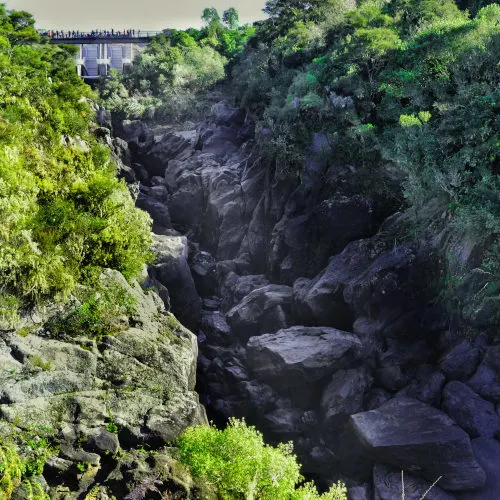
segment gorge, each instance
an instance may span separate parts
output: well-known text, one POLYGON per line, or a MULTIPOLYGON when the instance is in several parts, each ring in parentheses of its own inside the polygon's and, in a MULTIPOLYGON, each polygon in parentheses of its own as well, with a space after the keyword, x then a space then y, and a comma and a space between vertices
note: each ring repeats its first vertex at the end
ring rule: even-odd
POLYGON ((500 8, 497 3, 420 0, 273 0, 265 3, 269 20, 239 27, 236 10, 204 9, 202 30, 168 30, 154 37, 123 76, 113 72, 90 89, 74 72, 74 49, 41 39, 29 14, 0 8, 0 320, 0 499, 181 499, 366 500, 419 499, 496 500, 500 486, 500 266, 499 101, 500 8))
MULTIPOLYGON (((221 101, 213 106, 211 118, 189 131, 172 131, 158 135, 144 123, 126 121, 116 124, 115 150, 126 161, 122 172, 129 182, 142 179, 136 203, 153 217, 159 259, 149 272, 159 294, 166 286, 174 313, 197 334, 200 348, 198 385, 211 416, 224 420, 233 415, 245 417, 277 441, 292 440, 307 473, 331 482, 341 474, 356 481, 349 491, 350 498, 396 498, 400 482, 398 468, 411 464, 412 498, 419 498, 438 476, 444 477, 428 498, 492 498, 497 483, 481 469, 499 453, 495 439, 500 420, 491 398, 495 392, 495 348, 484 333, 473 339, 461 337, 446 312, 435 305, 434 296, 441 258, 460 245, 462 265, 473 269, 478 249, 448 238, 443 206, 429 205, 425 216, 434 221, 421 241, 397 241, 413 219, 405 212, 385 213, 375 200, 357 194, 355 169, 327 167, 312 146, 301 181, 294 183, 267 178, 254 148, 252 116, 221 101)), ((484 284, 477 269, 462 293, 477 293, 484 284)), ((488 311, 478 304, 474 323, 480 328, 487 327, 488 311)))

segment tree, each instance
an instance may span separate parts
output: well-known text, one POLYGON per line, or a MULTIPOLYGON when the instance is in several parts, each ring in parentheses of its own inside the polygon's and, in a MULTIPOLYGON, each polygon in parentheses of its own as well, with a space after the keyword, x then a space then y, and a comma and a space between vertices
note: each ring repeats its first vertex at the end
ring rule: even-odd
POLYGON ((204 9, 201 17, 207 26, 215 22, 220 22, 220 17, 218 12, 217 9, 212 7, 213 8, 206 8, 204 9))
POLYGON ((232 30, 237 28, 239 24, 239 15, 235 8, 232 7, 223 12, 223 22, 226 26, 227 27, 232 30))
POLYGON ((204 8, 202 15, 202 19, 206 25, 205 31, 206 35, 206 43, 216 48, 219 44, 221 35, 224 31, 224 27, 221 21, 220 16, 216 8, 204 8))

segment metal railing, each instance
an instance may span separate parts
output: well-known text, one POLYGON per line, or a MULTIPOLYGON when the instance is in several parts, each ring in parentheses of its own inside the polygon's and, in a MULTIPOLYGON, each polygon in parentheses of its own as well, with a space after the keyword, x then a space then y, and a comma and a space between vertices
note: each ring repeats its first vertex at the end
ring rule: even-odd
POLYGON ((88 39, 92 40, 99 39, 108 39, 112 40, 116 39, 145 38, 151 38, 164 32, 160 31, 152 31, 131 29, 125 30, 94 30, 86 32, 82 31, 54 30, 40 29, 37 30, 40 35, 45 36, 53 40, 83 40, 88 39))

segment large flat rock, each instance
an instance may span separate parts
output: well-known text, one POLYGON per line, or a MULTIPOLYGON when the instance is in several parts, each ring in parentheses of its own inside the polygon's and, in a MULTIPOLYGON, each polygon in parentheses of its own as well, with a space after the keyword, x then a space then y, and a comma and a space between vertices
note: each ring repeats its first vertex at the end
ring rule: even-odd
POLYGON ((356 357, 356 353, 361 346, 361 342, 355 335, 331 328, 323 327, 311 327, 295 326, 275 333, 250 338, 247 345, 248 361, 257 378, 265 381, 274 387, 289 388, 318 381, 340 369, 348 367, 356 357))
POLYGON ((454 491, 480 488, 485 484, 486 476, 484 471, 477 462, 473 454, 469 437, 450 417, 430 406, 412 398, 396 398, 386 403, 376 410, 351 415, 350 421, 356 435, 370 457, 377 463, 411 471, 433 482, 437 477, 443 476, 439 483, 443 489, 454 491))

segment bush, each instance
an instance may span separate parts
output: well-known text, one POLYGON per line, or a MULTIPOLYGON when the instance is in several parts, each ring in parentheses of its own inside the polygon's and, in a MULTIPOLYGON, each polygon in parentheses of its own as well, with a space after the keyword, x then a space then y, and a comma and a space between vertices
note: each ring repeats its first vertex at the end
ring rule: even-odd
POLYGON ((295 488, 304 479, 300 474, 300 467, 293 452, 292 444, 279 444, 276 448, 265 444, 261 433, 251 426, 247 426, 244 420, 230 419, 228 426, 222 431, 214 427, 200 426, 187 429, 179 438, 177 444, 179 448, 181 461, 189 466, 194 477, 204 478, 217 487, 222 499, 235 499, 312 500, 316 499, 333 500, 346 500, 346 489, 340 483, 323 495, 319 495, 313 484, 309 483, 295 488))
POLYGON ((136 300, 123 286, 119 281, 110 276, 89 279, 89 285, 79 288, 75 293, 74 302, 66 308, 63 315, 52 318, 46 326, 53 337, 60 337, 65 335, 74 336, 83 335, 93 338, 99 338, 103 336, 116 334, 129 327, 129 318, 136 313, 136 300))
POLYGON ((150 236, 150 217, 136 208, 125 183, 117 180, 115 167, 105 146, 98 143, 92 133, 94 113, 88 100, 97 98, 74 72, 74 50, 70 47, 27 43, 29 21, 19 22, 24 13, 9 11, 0 6, 0 123, 0 219, 0 321, 15 322, 17 306, 52 299, 67 299, 89 268, 115 268, 129 277, 138 273, 149 256, 150 236))
POLYGON ((48 495, 44 492, 40 484, 36 478, 42 474, 45 462, 52 452, 46 440, 42 438, 38 440, 31 440, 27 443, 29 451, 26 457, 21 456, 16 445, 12 442, 5 440, 0 440, 0 500, 7 500, 11 499, 14 492, 18 490, 17 495, 22 495, 22 498, 26 498, 32 500, 50 500, 48 495))

